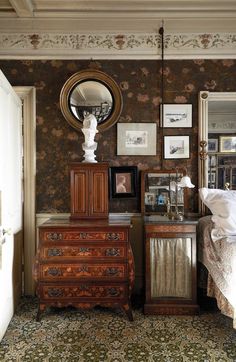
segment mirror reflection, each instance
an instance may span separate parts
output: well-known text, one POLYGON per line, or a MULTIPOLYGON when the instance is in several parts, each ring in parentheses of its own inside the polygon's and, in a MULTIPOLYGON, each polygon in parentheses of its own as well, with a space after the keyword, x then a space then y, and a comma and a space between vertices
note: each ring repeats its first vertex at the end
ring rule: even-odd
POLYGON ((96 117, 98 131, 103 131, 108 129, 116 123, 121 113, 123 104, 121 91, 118 85, 113 78, 112 78, 107 74, 99 70, 91 69, 87 69, 78 72, 72 75, 65 83, 60 94, 60 105, 62 113, 69 124, 77 130, 81 130, 84 119, 89 113, 96 117))
POLYGON ((88 114, 92 114, 96 117, 98 124, 104 122, 108 118, 112 111, 113 104, 113 100, 112 95, 108 88, 100 82, 92 80, 83 81, 75 85, 71 92, 69 96, 69 107, 74 116, 82 122, 88 114))
MULTIPOLYGON (((200 142, 199 153, 199 187, 206 187, 215 189, 236 189, 236 125, 235 121, 236 117, 236 92, 212 92, 202 91, 199 95, 199 138, 200 142)), ((200 211, 204 211, 205 207, 200 200, 200 211)))

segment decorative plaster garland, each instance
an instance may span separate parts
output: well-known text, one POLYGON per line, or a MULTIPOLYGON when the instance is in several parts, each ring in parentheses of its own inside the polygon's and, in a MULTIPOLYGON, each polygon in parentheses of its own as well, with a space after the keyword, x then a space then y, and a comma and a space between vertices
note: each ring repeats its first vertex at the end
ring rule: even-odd
MULTIPOLYGON (((112 34, 98 33, 94 34, 64 33, 2 33, 0 36, 0 58, 16 58, 29 57, 38 58, 47 56, 53 58, 81 58, 102 57, 111 58, 115 56, 122 58, 128 57, 153 58, 160 58, 161 52, 161 40, 159 34, 154 33, 112 34)), ((165 49, 165 55, 167 59, 176 58, 199 58, 203 57, 210 58, 236 58, 236 33, 192 34, 166 34, 164 39, 165 49)))

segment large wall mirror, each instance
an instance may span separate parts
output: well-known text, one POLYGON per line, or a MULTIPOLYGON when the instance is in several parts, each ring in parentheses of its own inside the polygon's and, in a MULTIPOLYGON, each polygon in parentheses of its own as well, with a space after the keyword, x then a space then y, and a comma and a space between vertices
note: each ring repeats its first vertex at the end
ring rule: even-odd
MULTIPOLYGON (((199 187, 218 188, 222 189, 227 188, 232 189, 236 189, 236 92, 213 92, 201 91, 199 94, 199 187)), ((200 212, 204 213, 204 206, 200 201, 200 212)))
POLYGON ((84 117, 90 113, 96 117, 98 124, 98 130, 101 131, 105 130, 111 127, 118 119, 122 110, 122 97, 121 92, 117 84, 110 76, 99 70, 85 70, 76 73, 67 80, 62 89, 60 96, 60 104, 62 112, 64 116, 71 126, 78 130, 82 128, 84 117))

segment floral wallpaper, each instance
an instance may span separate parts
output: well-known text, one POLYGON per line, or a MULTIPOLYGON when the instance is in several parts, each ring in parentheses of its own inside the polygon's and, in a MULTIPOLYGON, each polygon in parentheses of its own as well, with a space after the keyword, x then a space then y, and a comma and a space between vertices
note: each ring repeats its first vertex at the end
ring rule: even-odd
MULTIPOLYGON (((98 161, 109 161, 111 166, 137 165, 139 171, 151 168, 158 169, 179 166, 185 166, 192 178, 192 182, 197 186, 191 192, 189 206, 191 211, 197 211, 197 187, 198 180, 197 173, 198 163, 197 159, 198 145, 198 92, 202 90, 217 91, 236 91, 236 64, 235 60, 165 60, 164 69, 164 103, 192 103, 193 115, 193 127, 180 130, 176 128, 170 129, 163 129, 159 127, 160 122, 161 80, 161 61, 151 60, 103 60, 99 61, 75 60, 0 60, 0 68, 13 86, 36 86, 37 138, 37 171, 36 180, 37 202, 37 213, 64 212, 70 212, 69 170, 68 166, 71 161, 82 161, 83 157, 82 145, 83 141, 83 134, 70 126, 64 118, 60 110, 59 97, 62 86, 71 75, 80 70, 96 67, 113 77, 121 88, 123 99, 123 110, 118 122, 153 122, 157 124, 157 156, 117 156, 117 136, 116 125, 96 136, 98 147, 96 153, 98 161), (190 158, 179 160, 163 160, 163 135, 183 135, 190 135, 190 158)), ((110 200, 110 212, 140 212, 140 197, 139 192, 137 198, 129 199, 116 199, 110 200)))

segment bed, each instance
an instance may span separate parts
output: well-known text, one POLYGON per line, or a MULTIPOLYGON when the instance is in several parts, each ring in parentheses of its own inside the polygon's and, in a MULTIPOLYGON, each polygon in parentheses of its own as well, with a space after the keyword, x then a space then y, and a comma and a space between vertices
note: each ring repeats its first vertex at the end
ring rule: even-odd
POLYGON ((207 291, 207 295, 216 298, 218 307, 223 314, 233 318, 233 326, 236 330, 236 191, 228 191, 204 188, 199 190, 200 196, 202 200, 212 213, 212 215, 204 216, 199 220, 198 233, 198 259, 206 268, 208 272, 207 291))

